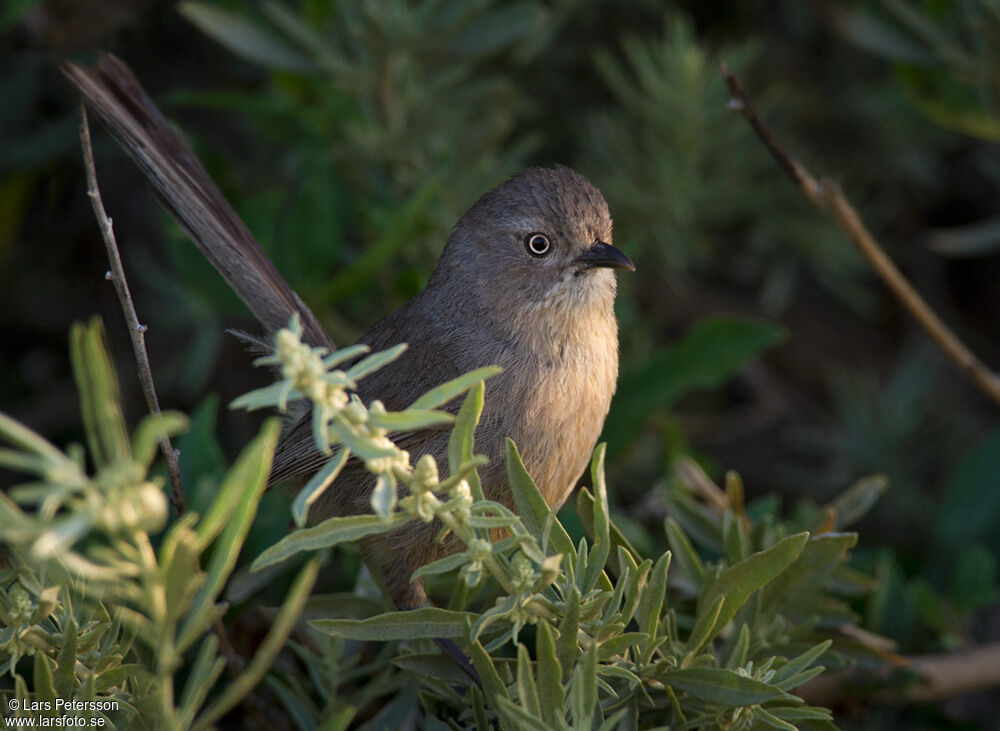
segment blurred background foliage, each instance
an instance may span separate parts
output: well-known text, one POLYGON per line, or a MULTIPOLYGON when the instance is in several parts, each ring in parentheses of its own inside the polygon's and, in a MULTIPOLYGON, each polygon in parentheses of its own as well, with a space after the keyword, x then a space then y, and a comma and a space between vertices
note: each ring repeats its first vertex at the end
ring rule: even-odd
MULTIPOLYGON (((74 97, 57 72, 58 59, 92 60, 98 47, 120 54, 188 136, 215 178, 281 270, 343 345, 422 287, 456 217, 485 190, 525 164, 565 163, 588 175, 605 192, 616 221, 616 242, 637 262, 637 274, 620 277, 622 376, 607 432, 613 512, 637 544, 657 541, 670 495, 664 480, 680 457, 693 457, 713 476, 738 469, 750 496, 777 504, 825 503, 863 475, 886 473, 891 487, 862 525, 856 564, 882 578, 877 591, 855 605, 867 628, 894 639, 902 653, 948 650, 1000 638, 997 565, 1000 549, 1000 439, 995 410, 961 379, 881 289, 846 239, 800 198, 728 103, 715 63, 722 56, 740 75, 766 118, 810 169, 835 175, 890 253, 934 307, 987 362, 1000 365, 1000 4, 995 0, 686 1, 311 0, 162 2, 155 0, 11 0, 0 9, 0 327, 0 408, 59 443, 76 437, 77 405, 64 344, 71 321, 101 312, 119 363, 130 424, 143 412, 102 249, 87 201, 75 135, 74 97)), ((162 403, 194 416, 181 450, 193 504, 206 504, 231 457, 256 433, 257 423, 218 406, 265 381, 225 328, 254 326, 245 310, 156 204, 110 139, 98 134, 98 170, 148 336, 162 403)), ((984 694, 933 707, 855 713, 857 728, 990 727, 998 696, 984 694)), ((288 528, 281 496, 273 494, 247 545, 265 547, 288 528)), ((247 646, 260 629, 248 615, 240 642, 247 646)))

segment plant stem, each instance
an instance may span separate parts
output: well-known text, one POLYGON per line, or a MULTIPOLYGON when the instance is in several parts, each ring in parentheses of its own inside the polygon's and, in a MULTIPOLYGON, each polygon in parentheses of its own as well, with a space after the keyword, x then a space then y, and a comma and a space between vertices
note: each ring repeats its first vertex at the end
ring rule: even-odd
MULTIPOLYGON (((139 379, 149 412, 154 415, 160 414, 160 409, 145 345, 146 326, 140 324, 126 279, 111 220, 104 207, 98 185, 89 129, 85 107, 81 101, 78 109, 80 138, 87 181, 87 191, 107 252, 111 269, 106 276, 114 285, 124 314, 136 360, 139 379)), ((182 516, 186 508, 177 454, 168 436, 160 438, 160 447, 164 457, 171 486, 170 499, 177 516, 182 516)))
POLYGON ((730 108, 741 113, 778 163, 792 179, 806 198, 817 207, 831 214, 842 230, 860 250, 899 302, 924 329, 952 362, 996 404, 1000 406, 1000 376, 990 370, 940 318, 918 293, 891 260, 866 227, 855 209, 843 194, 835 182, 827 178, 817 180, 779 144, 773 133, 760 118, 738 80, 721 60, 720 69, 732 96, 730 108))

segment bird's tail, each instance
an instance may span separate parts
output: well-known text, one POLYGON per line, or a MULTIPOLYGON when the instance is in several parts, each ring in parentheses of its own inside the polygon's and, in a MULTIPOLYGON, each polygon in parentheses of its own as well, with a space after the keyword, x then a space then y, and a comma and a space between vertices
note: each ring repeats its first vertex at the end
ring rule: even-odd
POLYGON ((311 312, 280 274, 214 183, 185 140, 167 122, 124 62, 110 54, 102 54, 96 66, 86 68, 67 62, 62 64, 62 71, 79 90, 88 106, 100 119, 148 179, 161 202, 270 334, 287 325, 293 313, 299 312, 304 338, 309 344, 335 348, 332 340, 311 312))

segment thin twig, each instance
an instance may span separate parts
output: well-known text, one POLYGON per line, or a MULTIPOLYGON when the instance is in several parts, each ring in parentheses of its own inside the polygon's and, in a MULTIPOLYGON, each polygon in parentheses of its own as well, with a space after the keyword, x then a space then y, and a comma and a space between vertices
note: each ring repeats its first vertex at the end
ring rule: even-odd
MULTIPOLYGON (((126 279, 111 220, 104 207, 98 185, 88 122, 85 108, 82 101, 79 106, 79 132, 87 180, 87 191, 106 247, 111 269, 106 273, 106 278, 113 282, 124 314, 136 360, 139 379, 149 412, 158 416, 160 410, 145 344, 146 325, 140 324, 126 279)), ((177 515, 183 515, 186 510, 177 453, 167 436, 160 439, 160 447, 164 457, 171 486, 170 500, 177 515)))
MULTIPOLYGON (((127 282, 113 229, 112 221, 104 208, 98 185, 90 135, 85 106, 81 101, 79 108, 79 131, 88 185, 88 193, 106 248, 111 268, 105 277, 113 282, 124 314, 131 339, 141 386, 150 414, 159 414, 160 410, 145 344, 146 325, 140 324, 127 282)), ((170 499, 177 516, 184 515, 186 508, 178 461, 178 454, 167 436, 160 439, 160 447, 164 457, 171 486, 170 499)), ((213 630, 218 639, 230 672, 235 675, 242 671, 245 664, 234 648, 220 619, 215 622, 213 630)))
POLYGON ((739 82, 724 62, 720 62, 720 69, 732 96, 729 107, 743 115, 778 163, 793 180, 802 193, 816 206, 832 215, 841 228, 861 251, 894 295, 939 346, 951 361, 991 399, 1000 406, 1000 377, 986 366, 933 311, 893 263, 865 226, 859 215, 834 181, 826 178, 817 181, 797 160, 790 156, 778 142, 771 131, 760 118, 739 82))

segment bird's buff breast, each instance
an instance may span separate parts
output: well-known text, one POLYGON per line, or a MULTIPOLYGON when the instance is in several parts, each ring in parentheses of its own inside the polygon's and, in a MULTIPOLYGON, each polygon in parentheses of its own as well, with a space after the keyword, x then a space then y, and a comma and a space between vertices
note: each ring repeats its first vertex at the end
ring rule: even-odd
POLYGON ((522 390, 524 408, 510 435, 518 446, 525 465, 549 506, 560 506, 567 498, 589 462, 592 451, 600 434, 616 384, 618 368, 617 324, 612 313, 600 310, 578 319, 571 328, 560 333, 562 337, 550 342, 549 356, 538 363, 536 377, 527 379, 522 390))

